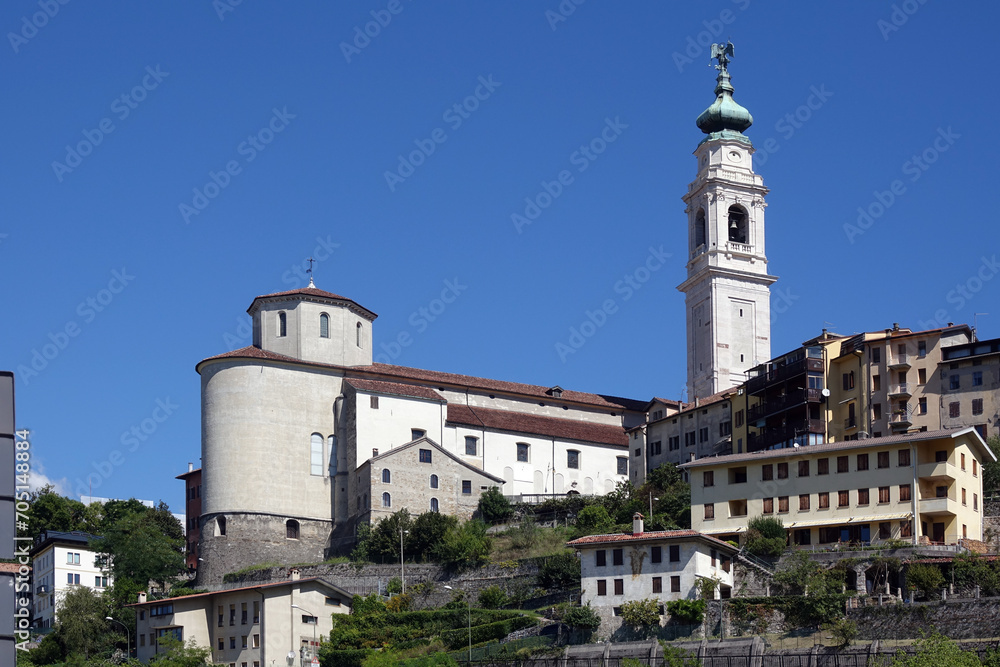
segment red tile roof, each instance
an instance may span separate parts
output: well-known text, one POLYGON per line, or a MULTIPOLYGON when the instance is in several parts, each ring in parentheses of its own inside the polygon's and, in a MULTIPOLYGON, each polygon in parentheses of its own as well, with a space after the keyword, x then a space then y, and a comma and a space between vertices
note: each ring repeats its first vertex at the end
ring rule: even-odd
POLYGON ((199 365, 205 361, 227 358, 242 358, 263 359, 301 363, 306 363, 292 357, 263 350, 254 346, 248 346, 239 349, 209 357, 199 362, 199 365))
POLYGON ((347 378, 346 383, 361 391, 380 394, 429 399, 443 403, 447 400, 436 392, 428 388, 420 386, 384 381, 355 378, 347 378))
POLYGON ((371 316, 372 321, 377 318, 376 314, 358 303, 352 299, 339 295, 312 287, 305 288, 262 295, 255 297, 247 311, 251 315, 255 309, 255 304, 262 299, 280 298, 294 296, 301 296, 345 302, 351 304, 371 316))
POLYGON ((526 434, 530 434, 623 447, 627 447, 628 441, 621 426, 591 423, 515 412, 454 404, 449 404, 447 421, 451 423, 526 434))
MULTIPOLYGON (((318 582, 348 598, 352 597, 349 592, 321 577, 309 577, 295 580, 291 579, 277 582, 253 584, 240 587, 229 588, 169 598, 163 598, 128 604, 125 607, 137 607, 158 604, 175 601, 202 598, 215 595, 221 595, 255 589, 270 588, 314 582, 318 582)), ((350 605, 350 601, 342 603, 350 605)))
POLYGON ((595 535, 586 536, 567 542, 567 546, 575 547, 590 546, 615 543, 645 541, 662 541, 679 540, 702 539, 712 544, 726 549, 734 553, 739 549, 714 537, 692 530, 675 530, 673 531, 654 531, 637 534, 626 533, 595 535))
MULTIPOLYGON (((22 566, 17 563, 4 562, 0 562, 0 572, 18 573, 22 566)), ((31 569, 30 564, 27 568, 31 569)))

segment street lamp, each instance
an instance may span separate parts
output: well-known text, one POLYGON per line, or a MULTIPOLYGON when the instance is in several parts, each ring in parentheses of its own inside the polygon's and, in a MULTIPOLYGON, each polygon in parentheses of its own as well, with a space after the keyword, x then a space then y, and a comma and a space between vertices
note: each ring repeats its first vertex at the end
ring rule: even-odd
POLYGON ((108 620, 114 623, 118 623, 120 625, 126 630, 127 640, 127 654, 130 659, 131 657, 131 650, 130 633, 128 627, 123 623, 109 616, 106 616, 106 620, 108 620))
POLYGON ((403 536, 409 532, 405 530, 400 526, 400 557, 401 579, 401 583, 402 593, 405 594, 405 579, 403 551, 403 536))
MULTIPOLYGON (((316 627, 318 624, 318 617, 311 612, 300 606, 296 604, 292 604, 290 608, 296 608, 304 612, 313 618, 313 646, 317 645, 316 644, 316 627)), ((314 648, 310 646, 310 658, 312 658, 314 654, 313 653, 314 648)), ((304 664, 304 656, 302 656, 302 661, 304 664)))
POLYGON ((649 494, 649 517, 652 521, 653 511, 653 501, 659 501, 659 498, 653 498, 651 491, 649 494))
MULTIPOLYGON (((471 599, 467 598, 468 612, 468 627, 469 649, 469 654, 468 661, 471 666, 472 659, 472 647, 471 624, 471 599)), ((444 588, 451 590, 456 590, 449 585, 445 585, 444 588)))

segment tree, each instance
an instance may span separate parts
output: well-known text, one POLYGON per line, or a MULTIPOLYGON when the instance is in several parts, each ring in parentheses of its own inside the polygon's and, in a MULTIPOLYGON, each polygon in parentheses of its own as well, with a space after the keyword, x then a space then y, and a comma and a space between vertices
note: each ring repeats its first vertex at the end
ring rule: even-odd
POLYGON ((758 556, 777 557, 781 555, 787 543, 787 533, 780 518, 764 516, 760 515, 749 520, 745 536, 746 551, 753 555, 758 556))
POLYGON ((432 554, 436 545, 442 541, 449 530, 453 530, 458 525, 458 520, 454 517, 436 512, 428 511, 418 516, 412 523, 409 534, 405 536, 405 550, 407 557, 413 560, 422 562, 432 559, 432 554))
POLYGON ((513 515, 514 511, 510 503, 502 493, 499 487, 490 487, 487 491, 481 494, 478 502, 477 511, 479 517, 488 524, 492 525, 506 521, 513 515))
POLYGON ((413 522, 407 509, 404 508, 380 520, 372 526, 366 547, 368 559, 374 562, 399 562, 400 556, 400 531, 408 531, 412 536, 413 532, 413 522))
POLYGON ((151 581, 163 584, 183 571, 185 567, 183 551, 183 538, 166 534, 162 530, 162 519, 157 516, 158 512, 144 507, 144 511, 127 514, 116 519, 113 524, 104 528, 103 535, 92 542, 91 547, 99 553, 98 563, 113 574, 116 584, 122 580, 128 580, 144 587, 151 581))
POLYGON ((650 528, 663 529, 685 529, 691 527, 690 508, 690 484, 684 481, 683 475, 673 463, 663 463, 649 473, 643 486, 637 491, 636 498, 640 502, 645 498, 647 502, 650 497, 654 498, 653 515, 649 517, 647 523, 650 528))
POLYGON ((433 554, 439 562, 453 570, 463 569, 469 567, 477 567, 485 563, 492 548, 492 541, 486 531, 486 524, 479 520, 474 519, 463 523, 447 532, 442 541, 433 549, 433 554))
POLYGON ((636 627, 658 625, 660 620, 658 600, 652 599, 646 599, 642 600, 633 600, 622 603, 620 615, 624 623, 636 627))
POLYGON ((212 664, 211 659, 211 650, 207 647, 199 647, 193 639, 186 644, 168 635, 158 640, 158 645, 160 649, 165 651, 156 655, 151 659, 149 664, 154 667, 201 667, 212 664))
POLYGON ((597 630, 601 624, 601 620, 596 611, 592 609, 589 604, 585 606, 575 606, 567 608, 562 614, 561 620, 572 628, 582 630, 597 630))
POLYGON ((614 529, 614 524, 606 508, 602 505, 593 505, 585 508, 578 514, 575 526, 577 535, 581 536, 611 533, 614 529))
POLYGON ((56 633, 67 655, 79 655, 85 658, 110 652, 114 637, 106 619, 109 609, 105 601, 85 585, 68 589, 61 599, 56 617, 56 633))
POLYGON ((775 573, 773 580, 784 595, 805 595, 814 596, 840 594, 843 581, 843 573, 838 571, 827 571, 816 561, 812 560, 806 552, 798 551, 784 561, 775 573))
POLYGON ((498 609, 508 602, 508 597, 502 588, 497 585, 493 585, 479 592, 478 603, 481 608, 488 609, 498 609))
POLYGON ((906 572, 906 580, 910 587, 922 593, 926 598, 930 599, 944 587, 945 580, 940 569, 933 565, 922 563, 911 563, 906 572))
POLYGON ((915 655, 909 655, 901 649, 891 663, 891 667, 939 667, 943 666, 952 667, 981 667, 982 664, 975 653, 964 651, 953 641, 934 630, 916 642, 914 646, 916 650, 915 655))
POLYGON ((97 528, 88 521, 87 507, 78 501, 63 497, 55 492, 53 485, 47 485, 37 491, 32 493, 30 498, 31 510, 28 514, 27 528, 22 531, 22 536, 29 536, 33 539, 46 530, 65 532, 79 531, 90 532, 97 528))
POLYGON ((561 589, 576 588, 580 585, 581 565, 579 560, 573 552, 563 552, 547 559, 540 568, 538 578, 539 585, 546 589, 561 589))

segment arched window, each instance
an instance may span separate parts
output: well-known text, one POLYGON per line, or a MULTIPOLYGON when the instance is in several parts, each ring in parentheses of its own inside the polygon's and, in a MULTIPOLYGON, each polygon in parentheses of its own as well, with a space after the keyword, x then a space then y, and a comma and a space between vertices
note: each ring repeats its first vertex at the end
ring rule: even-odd
POLYGON ((226 536, 227 532, 227 524, 225 515, 221 515, 216 518, 216 536, 226 536))
POLYGON ((743 244, 747 244, 747 213, 743 208, 737 205, 732 205, 728 211, 728 219, 729 241, 743 244))
POLYGON ((287 317, 285 312, 278 312, 278 331, 277 333, 278 337, 285 337, 287 334, 287 317))
POLYGON ((325 313, 320 314, 320 338, 330 338, 329 325, 329 316, 325 313))
POLYGON ((696 249, 706 244, 706 221, 704 209, 699 209, 696 215, 695 221, 694 238, 694 248, 696 249))
POLYGON ((382 482, 386 484, 391 483, 391 473, 389 469, 383 469, 382 474, 382 482))
POLYGON ((356 343, 357 347, 362 348, 362 325, 359 321, 356 325, 356 343))
POLYGON ((323 446, 324 440, 322 435, 318 433, 313 433, 311 437, 310 454, 310 470, 312 475, 319 476, 323 476, 323 446))
POLYGON ((439 485, 438 476, 433 474, 430 477, 430 488, 435 489, 439 488, 439 485))
POLYGON ((299 533, 300 529, 299 522, 295 520, 287 520, 286 523, 286 539, 299 539, 299 533))
POLYGON ((382 494, 382 506, 386 508, 391 508, 391 498, 390 493, 386 492, 382 494))
POLYGON ((430 503, 430 510, 433 512, 439 512, 439 503, 437 498, 431 498, 430 503))
POLYGON ((338 470, 338 462, 337 439, 336 435, 330 435, 328 438, 329 453, 330 461, 330 475, 332 476, 337 474, 338 470))

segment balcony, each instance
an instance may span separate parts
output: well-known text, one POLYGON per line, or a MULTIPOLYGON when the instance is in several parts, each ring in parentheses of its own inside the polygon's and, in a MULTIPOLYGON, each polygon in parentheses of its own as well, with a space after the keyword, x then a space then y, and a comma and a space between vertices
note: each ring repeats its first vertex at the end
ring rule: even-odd
POLYGON ((890 427, 894 429, 906 428, 912 425, 912 418, 909 411, 903 412, 895 412, 890 415, 889 420, 890 427))
POLYGON ((810 357, 779 365, 763 365, 751 369, 750 373, 757 373, 749 378, 747 384, 748 392, 754 395, 771 383, 783 381, 803 374, 807 371, 823 372, 823 362, 821 358, 814 358, 810 357))
POLYGON ((904 397, 908 397, 912 395, 912 386, 908 383, 903 383, 899 384, 890 385, 887 395, 891 398, 904 397))
POLYGON ((739 255, 752 255, 754 251, 752 245, 740 243, 732 241, 728 241, 725 247, 727 253, 739 255))
POLYGON ((844 429, 847 430, 852 429, 857 427, 857 416, 849 416, 844 419, 844 429))
POLYGON ((702 244, 690 252, 690 259, 694 260, 693 259, 705 253, 706 252, 706 248, 705 244, 702 244))
POLYGON ((938 462, 919 464, 917 467, 917 476, 922 479, 926 478, 933 481, 952 482, 956 480, 955 466, 945 461, 943 462, 938 462))
POLYGON ((790 407, 802 405, 808 402, 820 402, 820 389, 798 389, 781 396, 770 398, 748 409, 747 414, 748 421, 756 421, 785 410, 790 407))
POLYGON ((960 510, 960 504, 955 500, 948 497, 942 497, 940 498, 933 498, 921 499, 918 504, 918 513, 922 515, 935 516, 950 515, 955 516, 960 510))
POLYGON ((898 353, 887 359, 887 367, 890 369, 910 369, 909 357, 906 353, 901 354, 898 353))
POLYGON ((788 442, 799 436, 811 433, 820 434, 825 434, 825 425, 823 420, 817 420, 805 419, 779 427, 767 429, 763 429, 758 433, 750 433, 748 437, 748 451, 756 451, 768 449, 788 442))

